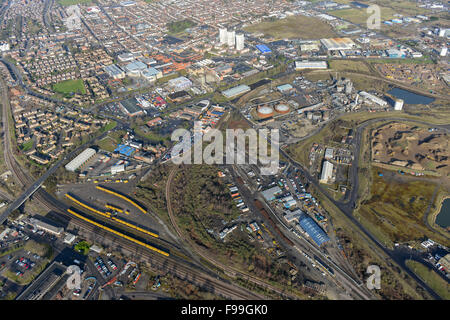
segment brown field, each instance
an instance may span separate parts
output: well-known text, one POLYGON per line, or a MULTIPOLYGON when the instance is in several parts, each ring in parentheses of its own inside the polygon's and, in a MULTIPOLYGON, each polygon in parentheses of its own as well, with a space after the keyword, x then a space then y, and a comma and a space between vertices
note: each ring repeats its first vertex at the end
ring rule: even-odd
POLYGON ((401 123, 390 123, 372 131, 372 161, 395 165, 404 166, 414 170, 420 171, 427 170, 434 171, 445 177, 450 174, 449 137, 444 133, 430 132, 426 129, 409 124, 401 123))

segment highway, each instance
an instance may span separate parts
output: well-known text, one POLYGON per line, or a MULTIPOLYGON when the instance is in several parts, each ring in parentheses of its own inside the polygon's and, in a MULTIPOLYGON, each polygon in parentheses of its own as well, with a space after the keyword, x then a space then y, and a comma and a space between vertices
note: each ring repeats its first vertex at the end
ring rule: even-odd
MULTIPOLYGON (((163 270, 170 271, 181 279, 186 279, 204 287, 208 287, 211 292, 218 294, 229 299, 236 299, 240 300, 249 299, 264 299, 264 296, 252 292, 217 276, 215 273, 205 270, 204 266, 199 266, 175 255, 169 257, 165 257, 147 250, 140 246, 128 240, 102 230, 80 219, 75 218, 67 213, 68 206, 64 203, 56 199, 44 190, 36 187, 46 180, 42 177, 35 181, 31 180, 34 179, 19 166, 14 157, 11 149, 9 133, 9 127, 7 119, 9 102, 5 97, 7 97, 6 87, 3 82, 2 90, 3 104, 3 118, 5 133, 5 160, 12 166, 10 168, 18 182, 24 186, 31 185, 19 198, 21 201, 35 192, 36 199, 49 209, 59 213, 60 216, 65 216, 72 224, 89 233, 109 239, 113 239, 114 243, 131 252, 139 252, 140 256, 152 264, 163 270)), ((6 211, 2 214, 2 219, 6 219, 7 216, 6 211)))
MULTIPOLYGON (((356 206, 356 202, 358 195, 359 180, 358 175, 358 166, 360 153, 362 134, 364 130, 368 126, 377 122, 390 121, 408 121, 426 125, 433 128, 439 128, 448 132, 450 131, 450 125, 437 125, 428 123, 423 121, 399 117, 381 117, 379 118, 367 120, 357 126, 354 141, 354 160, 349 173, 351 175, 352 183, 351 193, 345 197, 350 199, 346 202, 336 201, 320 184, 309 172, 303 165, 295 160, 286 152, 280 147, 279 152, 287 159, 289 164, 298 169, 308 183, 312 184, 320 194, 324 196, 341 211, 353 224, 360 231, 382 251, 377 253, 383 259, 385 259, 381 252, 399 265, 402 269, 431 295, 434 299, 441 300, 440 296, 423 281, 412 272, 405 264, 405 258, 401 255, 397 255, 395 251, 386 247, 375 238, 353 215, 353 211, 356 206)), ((256 129, 254 124, 242 114, 242 118, 253 128, 256 129)), ((265 136, 268 143, 272 143, 269 136, 265 136)), ((231 108, 239 111, 235 106, 229 105, 231 108)), ((326 127, 324 126, 316 133, 318 133, 326 127)), ((347 274, 345 277, 349 277, 347 274)))

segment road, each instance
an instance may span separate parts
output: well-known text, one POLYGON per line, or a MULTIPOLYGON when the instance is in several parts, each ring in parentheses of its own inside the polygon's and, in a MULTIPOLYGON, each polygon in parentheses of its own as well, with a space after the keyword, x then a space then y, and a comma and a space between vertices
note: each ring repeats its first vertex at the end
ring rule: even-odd
POLYGON ((286 296, 293 299, 297 299, 297 297, 285 291, 273 286, 258 278, 252 275, 243 272, 235 268, 228 266, 224 265, 213 258, 208 254, 200 249, 189 239, 185 236, 179 227, 177 223, 173 213, 170 194, 171 194, 171 184, 175 174, 179 170, 175 165, 170 172, 167 180, 166 187, 166 198, 167 208, 169 215, 171 223, 175 229, 179 237, 187 243, 189 243, 190 247, 195 251, 195 253, 217 267, 221 268, 225 273, 240 277, 240 278, 245 279, 258 285, 269 289, 281 295, 286 296))
MULTIPOLYGON (((170 271, 181 279, 186 279, 204 287, 208 287, 210 291, 228 298, 229 299, 264 299, 262 295, 255 294, 248 290, 238 286, 218 277, 214 273, 205 271, 204 267, 199 266, 179 257, 172 255, 167 258, 148 251, 128 240, 115 236, 111 233, 98 231, 99 229, 81 220, 74 218, 66 212, 68 206, 64 203, 56 199, 44 190, 37 188, 35 194, 35 198, 50 210, 57 212, 62 216, 69 217, 71 223, 98 236, 100 235, 105 238, 113 238, 114 244, 133 252, 139 252, 141 257, 161 269, 170 271)), ((30 194, 41 183, 46 180, 43 176, 34 182, 32 177, 21 168, 14 158, 11 148, 9 133, 9 127, 7 119, 8 112, 3 112, 4 130, 8 132, 8 136, 5 135, 5 155, 6 159, 11 165, 11 169, 18 182, 24 186, 31 185, 18 199, 23 199, 30 194)), ((6 86, 3 86, 3 105, 4 111, 8 111, 9 101, 5 100, 5 92, 6 86)), ((6 219, 5 213, 1 216, 6 219)))
MULTIPOLYGON (((376 244, 381 251, 402 267, 403 270, 429 293, 434 299, 441 299, 433 290, 410 270, 406 266, 402 257, 396 255, 394 251, 386 247, 367 230, 353 215, 353 210, 355 209, 358 196, 359 181, 358 174, 358 167, 362 134, 365 128, 374 123, 382 121, 413 121, 409 119, 398 117, 387 117, 368 120, 359 125, 356 131, 354 142, 355 142, 354 155, 354 165, 351 166, 350 172, 352 179, 352 186, 351 193, 349 197, 350 199, 345 203, 337 201, 331 196, 326 191, 315 178, 311 176, 308 170, 303 167, 304 166, 295 160, 288 154, 284 150, 280 149, 280 153, 295 167, 298 168, 301 173, 306 179, 312 185, 341 211, 346 215, 346 217, 374 243, 376 244)), ((412 122, 428 125, 428 126, 441 128, 447 131, 450 129, 450 125, 440 126, 416 120, 412 122)))
MULTIPOLYGON (((77 148, 55 163, 42 175, 31 184, 20 196, 16 198, 0 216, 0 224, 3 224, 9 215, 23 204, 30 196, 34 194, 51 175, 68 159, 71 159, 88 145, 92 144, 95 140, 103 138, 108 133, 106 132, 101 135, 90 140, 77 148)), ((14 156, 14 151, 12 148, 11 143, 10 130, 8 118, 11 111, 8 98, 7 88, 4 82, 1 80, 2 102, 3 109, 2 112, 2 118, 5 137, 4 142, 4 153, 5 161, 9 170, 16 173, 16 175, 20 175, 19 171, 20 165, 16 160, 14 156)), ((29 179, 22 180, 24 186, 28 185, 29 179)), ((28 174, 23 175, 31 178, 28 174)))

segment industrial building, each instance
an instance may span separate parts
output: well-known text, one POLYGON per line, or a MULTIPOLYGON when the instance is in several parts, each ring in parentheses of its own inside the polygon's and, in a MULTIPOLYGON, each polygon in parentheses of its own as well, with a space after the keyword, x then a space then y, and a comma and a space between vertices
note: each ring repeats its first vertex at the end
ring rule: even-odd
POLYGON ((291 212, 292 211, 289 211, 285 213, 284 218, 288 223, 297 222, 298 224, 299 219, 303 213, 304 212, 299 209, 296 210, 291 212))
POLYGON ((388 57, 393 58, 405 58, 405 56, 406 56, 404 52, 397 49, 389 49, 385 51, 387 52, 388 57))
POLYGON ((95 150, 91 148, 86 148, 86 149, 71 161, 67 164, 65 165, 65 169, 69 171, 74 172, 88 161, 96 154, 96 150, 95 150))
POLYGON ((111 166, 110 171, 111 169, 111 174, 114 175, 118 173, 123 172, 125 171, 125 167, 124 164, 120 164, 120 165, 111 166))
POLYGON ((55 235, 60 235, 64 230, 64 228, 56 226, 55 226, 51 224, 35 218, 30 218, 30 223, 36 228, 55 235))
POLYGON ((399 111, 401 111, 403 107, 404 101, 405 100, 400 99, 396 99, 395 101, 394 110, 399 111))
POLYGON ((256 47, 260 52, 264 54, 267 53, 271 53, 271 49, 267 46, 263 44, 258 44, 260 45, 256 45, 256 47))
POLYGON ((265 190, 261 192, 262 196, 264 197, 266 201, 271 201, 275 199, 277 195, 281 194, 282 190, 277 186, 276 186, 269 189, 265 190))
POLYGON ((228 98, 232 98, 244 93, 245 93, 251 90, 249 86, 245 85, 240 85, 226 90, 222 92, 223 95, 228 98))
POLYGON ((360 91, 359 94, 361 97, 365 99, 375 103, 381 106, 386 106, 388 103, 384 100, 374 95, 368 93, 364 91, 360 91))
POLYGON ((438 263, 443 267, 446 272, 450 272, 450 254, 446 254, 445 256, 440 259, 439 259, 438 263))
POLYGON ((329 183, 327 182, 331 179, 333 170, 333 165, 332 163, 328 161, 324 161, 322 169, 321 177, 319 181, 321 183, 329 183))
POLYGON ((326 148, 324 158, 328 160, 333 158, 334 154, 334 149, 332 148, 326 148))
POLYGON ((328 66, 326 61, 312 61, 305 60, 301 61, 295 61, 295 68, 296 70, 309 69, 326 69, 329 67, 328 66))
POLYGON ((328 51, 337 50, 349 50, 355 48, 356 46, 352 39, 348 38, 331 38, 329 39, 322 39, 320 40, 322 44, 328 51))
POLYGON ((293 86, 290 84, 282 84, 284 85, 277 86, 277 90, 282 93, 288 93, 292 91, 293 90, 293 86))
POLYGON ((328 236, 313 219, 305 214, 299 218, 299 224, 304 231, 308 234, 319 247, 330 240, 328 236))
POLYGON ((135 116, 143 113, 143 110, 139 107, 138 102, 135 97, 121 101, 119 104, 124 113, 125 113, 129 116, 135 116))

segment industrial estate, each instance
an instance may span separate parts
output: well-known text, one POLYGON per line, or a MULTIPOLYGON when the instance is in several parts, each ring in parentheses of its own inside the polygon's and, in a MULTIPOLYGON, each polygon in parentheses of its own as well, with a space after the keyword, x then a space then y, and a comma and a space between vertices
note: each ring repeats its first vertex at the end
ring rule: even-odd
MULTIPOLYGON (((332 1, 196 0, 115 1, 111 0, 0 0, 0 103, 2 116, 0 171, 0 300, 431 300, 450 300, 450 66, 447 51, 450 35, 449 2, 437 0, 336 0, 332 1), (279 161, 270 176, 261 169, 267 164, 259 157, 256 161, 176 164, 174 151, 179 141, 171 137, 179 128, 186 132, 184 143, 204 139, 191 150, 214 154, 215 160, 224 158, 206 142, 220 141, 240 157, 250 160, 250 146, 279 146, 279 161), (244 136, 245 151, 224 138, 229 128, 244 136), (259 144, 246 133, 264 129, 277 133, 279 141, 260 135, 259 144)), ((190 146, 182 156, 191 156, 190 146)))

